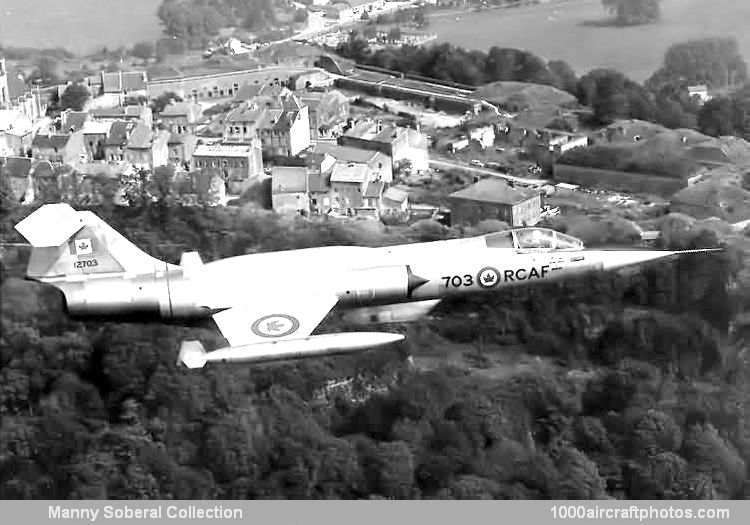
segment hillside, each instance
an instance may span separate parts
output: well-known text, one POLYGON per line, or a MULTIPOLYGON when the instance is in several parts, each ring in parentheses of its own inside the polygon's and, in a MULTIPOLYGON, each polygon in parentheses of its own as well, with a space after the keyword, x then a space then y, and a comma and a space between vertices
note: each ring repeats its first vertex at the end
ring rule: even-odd
MULTIPOLYGON (((350 499, 383 498, 459 499, 738 498, 744 495, 746 460, 750 459, 748 384, 750 370, 725 337, 747 283, 726 287, 740 269, 730 251, 657 264, 631 275, 597 274, 559 284, 443 301, 430 317, 410 325, 385 328, 410 335, 403 347, 348 356, 253 367, 217 365, 198 372, 175 367, 175 353, 181 339, 199 338, 212 348, 222 343, 214 332, 155 324, 81 323, 64 317, 59 297, 48 288, 10 276, 23 267, 20 257, 3 269, 1 366, 0 498, 350 499), (651 476, 668 468, 669 476, 651 476)), ((199 250, 206 261, 237 254, 336 244, 378 245, 449 237, 460 233, 443 227, 394 229, 357 221, 311 223, 243 209, 151 207, 93 210, 115 228, 160 259, 174 261, 183 250, 199 250)), ((670 247, 714 246, 721 241, 711 233, 673 220, 661 226, 670 247)), ((12 226, 30 210, 17 208, 3 212, 0 230, 6 241, 13 241, 12 226)), ((348 327, 334 315, 324 321, 320 332, 336 332, 348 327)), ((632 225, 622 221, 607 226, 627 234, 632 225)))
POLYGON ((547 108, 559 109, 576 107, 578 103, 576 98, 572 94, 547 85, 534 84, 522 82, 500 81, 484 85, 474 92, 474 96, 487 100, 492 103, 497 104, 511 111, 536 110, 547 108))

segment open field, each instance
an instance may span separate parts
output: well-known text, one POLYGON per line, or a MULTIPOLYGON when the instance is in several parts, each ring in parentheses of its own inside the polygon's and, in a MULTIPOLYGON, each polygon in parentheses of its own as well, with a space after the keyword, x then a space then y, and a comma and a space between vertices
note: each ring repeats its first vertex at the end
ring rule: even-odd
POLYGON ((745 29, 750 18, 750 2, 743 0, 663 0, 661 23, 623 28, 599 26, 585 22, 601 22, 607 15, 599 0, 571 0, 566 2, 529 7, 461 13, 438 13, 431 15, 429 31, 438 33, 438 42, 448 42, 462 47, 485 50, 493 46, 523 48, 549 59, 562 59, 568 62, 579 75, 597 67, 611 67, 621 71, 637 81, 643 81, 659 67, 665 51, 671 44, 691 39, 713 36, 736 36, 746 60, 750 60, 750 33, 745 29))
POLYGON ((0 0, 0 44, 11 47, 33 47, 37 48, 62 47, 76 53, 86 53, 105 46, 112 49, 122 45, 129 47, 141 40, 156 40, 162 33, 156 13, 160 0, 131 0, 124 2, 120 0, 0 0))

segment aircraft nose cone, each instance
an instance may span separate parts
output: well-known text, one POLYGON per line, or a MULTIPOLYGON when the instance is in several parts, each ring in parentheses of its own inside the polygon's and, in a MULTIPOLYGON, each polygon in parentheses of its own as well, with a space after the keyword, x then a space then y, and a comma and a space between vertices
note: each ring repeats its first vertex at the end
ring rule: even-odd
POLYGON ((621 251, 610 251, 601 253, 601 261, 603 266, 603 270, 613 270, 617 269, 645 263, 665 258, 675 254, 675 252, 669 251, 645 250, 625 250, 621 251))

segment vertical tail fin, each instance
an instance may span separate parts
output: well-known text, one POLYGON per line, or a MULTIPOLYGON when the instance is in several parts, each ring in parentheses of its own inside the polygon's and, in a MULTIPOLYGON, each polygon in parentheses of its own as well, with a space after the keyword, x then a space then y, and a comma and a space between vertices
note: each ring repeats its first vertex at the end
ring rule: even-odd
POLYGON ((108 273, 149 273, 166 270, 166 263, 152 257, 143 252, 90 211, 76 211, 66 203, 44 205, 16 225, 16 229, 33 247, 27 270, 27 278, 43 281, 52 281, 72 275, 86 275, 108 273))

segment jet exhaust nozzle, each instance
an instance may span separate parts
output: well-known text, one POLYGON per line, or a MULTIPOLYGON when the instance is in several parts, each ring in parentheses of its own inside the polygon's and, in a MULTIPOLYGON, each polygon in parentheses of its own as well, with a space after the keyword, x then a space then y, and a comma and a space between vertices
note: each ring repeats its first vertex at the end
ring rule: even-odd
POLYGON ((399 334, 376 332, 349 332, 343 333, 312 336, 304 338, 223 348, 207 352, 199 341, 187 341, 182 343, 178 358, 187 368, 201 368, 208 362, 229 362, 262 363, 300 359, 319 356, 337 355, 379 347, 404 340, 405 336, 399 334))

